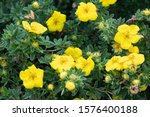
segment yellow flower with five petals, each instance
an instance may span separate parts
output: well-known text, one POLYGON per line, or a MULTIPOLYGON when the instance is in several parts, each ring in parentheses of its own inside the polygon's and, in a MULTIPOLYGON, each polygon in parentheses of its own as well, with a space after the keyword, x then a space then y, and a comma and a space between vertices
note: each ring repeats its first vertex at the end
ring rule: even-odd
POLYGON ((85 58, 81 57, 79 58, 78 58, 75 65, 77 69, 82 69, 83 72, 85 72, 85 76, 91 75, 90 74, 91 72, 94 68, 95 63, 94 62, 90 56, 87 60, 85 58))
POLYGON ((118 27, 118 31, 115 36, 114 38, 115 42, 119 43, 122 49, 129 49, 132 45, 133 44, 137 43, 141 38, 141 35, 138 35, 139 27, 136 25, 130 25, 130 26, 126 24, 124 24, 118 27))
POLYGON ((79 20, 83 22, 86 22, 90 20, 96 20, 98 16, 97 12, 97 8, 96 7, 92 2, 88 2, 87 4, 83 2, 81 2, 78 7, 75 13, 78 17, 79 20))
POLYGON ((37 87, 42 88, 43 86, 43 81, 44 71, 42 69, 38 68, 35 67, 35 65, 31 65, 33 66, 27 67, 29 68, 25 70, 20 72, 20 78, 23 82, 24 87, 27 89, 31 89, 35 87, 37 87))
POLYGON ((62 12, 55 11, 54 12, 50 18, 46 21, 47 26, 48 26, 49 31, 54 32, 56 31, 61 32, 63 30, 64 24, 66 21, 66 15, 61 13, 62 12))
POLYGON ((58 55, 56 56, 55 56, 51 63, 50 62, 51 67, 60 73, 71 69, 71 68, 75 66, 75 64, 74 60, 72 56, 64 55, 58 55))
POLYGON ((80 48, 74 47, 68 47, 65 51, 66 56, 67 55, 71 55, 74 59, 75 60, 76 60, 80 57, 82 56, 82 50, 80 48))

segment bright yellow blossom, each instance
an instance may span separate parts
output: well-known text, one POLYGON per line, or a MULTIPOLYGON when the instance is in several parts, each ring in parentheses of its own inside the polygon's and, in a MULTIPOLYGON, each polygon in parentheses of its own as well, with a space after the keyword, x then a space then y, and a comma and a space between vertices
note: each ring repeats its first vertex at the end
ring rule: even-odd
POLYGON ((121 70, 122 70, 122 64, 121 64, 118 62, 121 57, 122 56, 115 56, 113 57, 109 60, 108 61, 105 65, 107 67, 105 68, 107 72, 111 70, 116 70, 114 69, 121 70))
POLYGON ((59 55, 61 56, 57 55, 50 64, 52 68, 59 72, 59 73, 69 70, 73 67, 74 67, 75 63, 74 64, 74 60, 72 56, 64 55, 59 55))
POLYGON ((78 17, 79 20, 85 22, 89 21, 90 20, 96 20, 98 16, 97 12, 97 8, 96 7, 92 2, 88 2, 87 4, 83 2, 81 2, 77 9, 77 11, 75 13, 78 17))
POLYGON ((145 58, 143 54, 132 53, 128 55, 130 62, 131 60, 133 65, 134 64, 136 66, 142 64, 145 60, 145 58))
POLYGON ((85 58, 81 57, 77 59, 76 64, 77 65, 75 65, 77 69, 82 69, 83 72, 85 72, 85 76, 91 75, 90 74, 91 72, 94 68, 95 63, 94 62, 91 58, 90 56, 87 60, 85 58))
POLYGON ((47 28, 42 25, 41 24, 37 22, 33 22, 30 24, 26 21, 22 21, 23 27, 23 28, 29 32, 31 32, 37 34, 43 34, 46 30, 47 32, 47 28))
POLYGON ((108 72, 112 70, 120 70, 127 69, 133 66, 136 68, 136 66, 140 65, 141 64, 145 61, 144 55, 142 54, 132 53, 127 56, 122 56, 124 57, 118 56, 113 56, 110 60, 109 59, 105 65, 107 67, 105 68, 107 72, 108 72))
POLYGON ((65 84, 65 88, 69 90, 69 91, 73 91, 75 88, 76 87, 74 82, 70 81, 67 81, 65 84))
POLYGON ((38 68, 35 67, 35 65, 31 65, 33 66, 27 67, 29 68, 24 71, 21 71, 20 74, 20 78, 23 82, 24 87, 27 89, 31 89, 35 87, 39 87, 42 88, 43 86, 43 79, 44 71, 42 69, 38 68))
POLYGON ((118 27, 118 31, 115 36, 114 39, 117 43, 119 43, 122 49, 128 49, 132 46, 132 42, 134 44, 138 42, 141 38, 141 35, 138 35, 139 27, 136 25, 130 25, 130 26, 126 24, 124 24, 118 27))
POLYGON ((100 0, 98 1, 102 2, 102 6, 107 7, 110 5, 115 4, 117 0, 100 0))
POLYGON ((80 48, 74 47, 68 47, 65 51, 66 56, 67 55, 71 55, 74 59, 75 60, 82 56, 82 50, 78 49, 80 48))
POLYGON ((66 21, 66 15, 61 13, 57 11, 54 11, 53 15, 46 21, 46 23, 48 27, 49 31, 54 32, 56 31, 61 32, 63 30, 64 24, 66 21))

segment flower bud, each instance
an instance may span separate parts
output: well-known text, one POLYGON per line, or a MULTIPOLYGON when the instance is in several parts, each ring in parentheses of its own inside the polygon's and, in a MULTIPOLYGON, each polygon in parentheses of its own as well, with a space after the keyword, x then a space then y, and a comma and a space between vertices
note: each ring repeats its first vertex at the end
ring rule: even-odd
POLYGON ((91 56, 92 53, 89 51, 85 54, 88 56, 91 56))
POLYGON ((105 78, 105 83, 110 83, 111 79, 111 78, 108 74, 105 78))
POLYGON ((136 79, 131 82, 135 85, 139 85, 140 81, 141 80, 136 79))
POLYGON ((123 74, 123 79, 125 80, 129 80, 129 75, 127 74, 123 74))
POLYGON ((104 30, 104 23, 103 22, 99 22, 98 28, 102 30, 103 28, 104 30))
POLYGON ((39 43, 37 42, 33 42, 32 45, 34 48, 38 48, 39 47, 39 43))
POLYGON ((20 25, 20 21, 18 21, 17 20, 16 25, 20 25))
POLYGON ((132 86, 131 85, 130 90, 131 94, 137 94, 139 91, 138 86, 136 85, 132 86))
POLYGON ((48 90, 53 90, 54 89, 54 85, 53 84, 49 84, 48 86, 48 90))
POLYGON ((75 88, 76 87, 74 82, 70 81, 67 81, 65 85, 65 88, 69 90, 69 91, 73 91, 75 88))
POLYGON ((35 0, 32 4, 33 7, 37 9, 39 8, 39 3, 36 1, 35 0))
POLYGON ((146 16, 150 15, 150 10, 149 9, 145 9, 144 11, 143 9, 143 14, 146 16))
POLYGON ((145 85, 141 85, 140 87, 140 91, 145 91, 147 88, 147 86, 145 85))
POLYGON ((59 75, 61 79, 63 79, 67 76, 67 72, 61 72, 63 73, 59 73, 61 74, 59 75))
POLYGON ((76 35, 72 35, 71 38, 73 40, 77 40, 77 36, 76 35))
POLYGON ((77 75, 73 74, 72 73, 69 77, 74 80, 77 78, 77 75))

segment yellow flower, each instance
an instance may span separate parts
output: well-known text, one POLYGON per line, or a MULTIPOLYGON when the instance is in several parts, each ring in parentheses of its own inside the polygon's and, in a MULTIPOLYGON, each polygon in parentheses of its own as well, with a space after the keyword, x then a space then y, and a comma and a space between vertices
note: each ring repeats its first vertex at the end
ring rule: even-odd
POLYGON ((67 81, 65 84, 65 88, 69 90, 69 91, 73 91, 75 88, 76 87, 74 82, 70 81, 67 81))
POLYGON ((140 91, 145 91, 147 88, 147 86, 145 85, 141 85, 140 87, 140 91))
POLYGON ((133 65, 134 64, 136 66, 142 64, 145 60, 145 58, 143 54, 132 53, 128 55, 130 62, 131 60, 133 65))
POLYGON ((80 57, 82 56, 82 52, 79 48, 75 47, 68 47, 65 51, 66 56, 67 55, 71 55, 74 59, 75 60, 76 60, 80 57))
POLYGON ((66 21, 66 15, 61 13, 57 11, 54 11, 53 15, 46 21, 46 23, 48 27, 49 31, 54 32, 56 31, 61 32, 64 26, 64 24, 66 21))
POLYGON ((79 20, 85 22, 89 21, 90 20, 96 20, 98 16, 96 10, 97 12, 97 9, 95 5, 91 2, 86 3, 88 4, 81 2, 77 9, 77 11, 75 13, 78 17, 79 20))
POLYGON ((39 8, 39 3, 36 1, 35 0, 32 4, 33 7, 37 9, 39 8))
POLYGON ((87 60, 85 58, 81 57, 77 59, 76 64, 77 65, 75 65, 77 69, 82 69, 83 72, 85 72, 85 76, 91 75, 90 74, 91 72, 94 68, 95 63, 93 61, 90 56, 87 60))
POLYGON ((48 90, 53 90, 54 89, 54 85, 52 84, 50 84, 47 86, 48 90))
POLYGON ((118 31, 115 36, 114 39, 117 43, 119 43, 122 49, 128 49, 132 46, 132 42, 134 44, 138 42, 141 38, 141 35, 138 35, 139 27, 136 25, 130 25, 130 26, 126 24, 124 24, 118 27, 118 31))
POLYGON ((114 43, 112 46, 114 50, 115 53, 122 52, 122 49, 119 43, 114 43))
POLYGON ((137 46, 133 46, 131 45, 128 50, 130 51, 128 52, 135 53, 139 53, 139 48, 137 46))
POLYGON ((102 2, 102 6, 107 7, 110 5, 115 4, 117 0, 100 0, 98 1, 102 2))
POLYGON ((124 61, 123 66, 124 69, 131 68, 131 67, 135 67, 136 69, 136 66, 142 64, 145 60, 144 55, 142 54, 132 53, 127 56, 128 58, 128 60, 124 61))
POLYGON ((144 55, 142 54, 132 53, 127 56, 122 56, 124 57, 118 56, 113 56, 110 60, 109 59, 105 65, 107 67, 105 68, 108 73, 110 70, 121 70, 125 69, 132 68, 132 67, 137 68, 138 65, 142 64, 145 60, 144 55))
POLYGON ((43 86, 43 79, 44 71, 41 69, 35 67, 35 65, 31 65, 33 66, 27 67, 29 68, 24 71, 21 71, 20 74, 20 78, 23 82, 24 87, 27 89, 31 89, 35 87, 39 87, 42 88, 43 86))
POLYGON ((121 57, 122 56, 116 56, 112 57, 110 60, 109 59, 105 65, 107 67, 105 68, 108 73, 110 70, 116 70, 114 69, 120 70, 124 69, 122 67, 121 61, 119 64, 119 61, 121 57))
POLYGON ((74 64, 75 66, 74 60, 72 56, 64 55, 59 55, 61 56, 57 55, 50 64, 52 68, 59 72, 59 73, 63 72, 67 70, 70 70, 73 66, 74 68, 74 64))
POLYGON ((150 14, 150 10, 148 9, 146 9, 142 11, 145 16, 149 16, 150 14))
POLYGON ((32 22, 31 25, 26 21, 22 21, 23 27, 23 28, 29 32, 31 32, 37 34, 43 34, 46 30, 47 32, 47 28, 40 24, 41 23, 36 22, 32 22))
POLYGON ((59 75, 61 79, 63 79, 67 76, 67 72, 61 72, 60 75, 59 75))
POLYGON ((38 48, 39 47, 39 43, 37 42, 33 42, 32 45, 34 48, 38 48))

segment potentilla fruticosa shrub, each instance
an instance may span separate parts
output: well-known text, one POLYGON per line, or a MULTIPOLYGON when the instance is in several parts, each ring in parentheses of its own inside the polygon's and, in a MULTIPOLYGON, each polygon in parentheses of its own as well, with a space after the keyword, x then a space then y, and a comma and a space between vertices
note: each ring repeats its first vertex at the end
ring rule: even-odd
POLYGON ((12 21, 3 30, 0 40, 0 99, 66 99, 76 99, 80 100, 101 99, 149 99, 149 93, 148 93, 150 82, 150 45, 150 8, 140 9, 127 20, 124 17, 116 18, 109 11, 113 5, 117 5, 118 1, 116 0, 75 0, 77 1, 59 0, 57 2, 53 0, 44 0, 34 1, 27 3, 25 0, 16 4, 16 7, 12 8, 11 13, 12 21))

